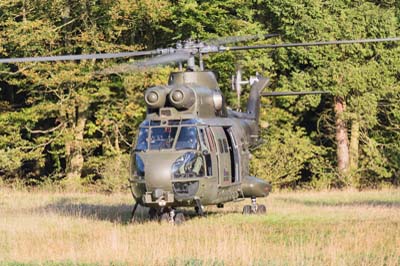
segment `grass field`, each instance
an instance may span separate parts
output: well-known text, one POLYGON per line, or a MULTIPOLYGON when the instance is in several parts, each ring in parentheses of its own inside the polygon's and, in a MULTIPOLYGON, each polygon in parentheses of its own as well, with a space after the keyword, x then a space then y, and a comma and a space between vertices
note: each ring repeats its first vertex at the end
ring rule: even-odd
MULTIPOLYGON (((223 210, 207 206, 207 218, 192 218, 181 226, 151 222, 139 224, 128 224, 132 201, 129 194, 101 195, 103 194, 27 192, 4 189, 0 192, 0 265, 375 265, 400 265, 400 190, 371 191, 273 193, 269 198, 258 200, 268 206, 268 214, 264 216, 244 216, 240 214, 243 205, 249 201, 227 204, 223 210)), ((193 210, 187 210, 188 215, 193 210)))

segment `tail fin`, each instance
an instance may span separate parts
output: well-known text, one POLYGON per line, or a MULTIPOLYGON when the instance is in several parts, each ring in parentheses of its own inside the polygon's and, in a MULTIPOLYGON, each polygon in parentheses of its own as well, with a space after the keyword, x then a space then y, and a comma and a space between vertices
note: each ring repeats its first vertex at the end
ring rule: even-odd
POLYGON ((247 105, 247 114, 258 123, 259 119, 260 109, 260 102, 261 94, 262 90, 268 86, 270 82, 269 78, 262 77, 258 77, 258 81, 257 81, 252 85, 247 105))
POLYGON ((247 114, 249 119, 253 120, 250 127, 251 129, 250 142, 250 146, 254 147, 258 145, 259 139, 259 125, 260 107, 260 102, 261 94, 262 90, 268 86, 270 82, 270 78, 258 77, 258 81, 252 84, 248 101, 247 106, 247 114))

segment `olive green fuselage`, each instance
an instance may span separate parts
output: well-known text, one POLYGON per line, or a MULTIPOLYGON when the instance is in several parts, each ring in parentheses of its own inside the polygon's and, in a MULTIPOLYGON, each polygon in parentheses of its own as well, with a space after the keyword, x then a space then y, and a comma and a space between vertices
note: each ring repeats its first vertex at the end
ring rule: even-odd
MULTIPOLYGON (((212 72, 182 72, 171 75, 169 86, 148 88, 144 97, 148 107, 146 120, 140 126, 136 148, 131 152, 131 189, 136 201, 143 205, 151 207, 177 206, 194 206, 197 199, 204 205, 220 204, 246 197, 263 197, 268 195, 271 186, 264 180, 249 176, 250 147, 256 145, 258 138, 258 113, 250 110, 246 113, 234 112, 226 109, 224 101, 212 72)), ((259 109, 259 102, 251 104, 259 109)))

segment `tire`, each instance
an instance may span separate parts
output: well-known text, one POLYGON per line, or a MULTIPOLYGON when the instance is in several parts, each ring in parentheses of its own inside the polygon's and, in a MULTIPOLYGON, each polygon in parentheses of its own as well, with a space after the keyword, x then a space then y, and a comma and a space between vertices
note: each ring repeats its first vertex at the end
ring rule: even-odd
POLYGON ((160 222, 163 223, 169 223, 170 221, 170 217, 169 212, 166 212, 162 214, 160 218, 160 222))
POLYGON ((151 221, 158 220, 158 213, 156 209, 154 208, 150 208, 149 213, 148 211, 149 217, 149 218, 151 221))
POLYGON ((184 214, 182 213, 177 213, 174 218, 174 224, 176 225, 180 225, 184 223, 186 219, 185 218, 184 214))
POLYGON ((204 212, 202 207, 198 208, 200 207, 196 206, 195 209, 196 214, 200 216, 204 216, 204 212))
POLYGON ((258 214, 266 214, 266 206, 262 204, 260 204, 259 206, 258 204, 257 213, 258 214))
POLYGON ((250 205, 245 205, 243 208, 243 210, 242 214, 245 215, 251 215, 252 213, 252 209, 250 205))

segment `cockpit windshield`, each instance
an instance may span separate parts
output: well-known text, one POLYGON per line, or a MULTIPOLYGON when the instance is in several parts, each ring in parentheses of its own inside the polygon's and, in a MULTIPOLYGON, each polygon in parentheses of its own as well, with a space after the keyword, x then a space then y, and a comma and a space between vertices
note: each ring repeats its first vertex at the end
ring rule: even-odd
POLYGON ((176 144, 176 150, 192 149, 197 149, 197 128, 195 127, 181 127, 180 133, 176 144))
POLYGON ((148 149, 148 145, 147 141, 148 135, 148 128, 140 128, 139 132, 138 137, 136 148, 137 151, 141 151, 146 150, 148 149))
POLYGON ((155 128, 151 128, 150 141, 150 149, 152 150, 159 149, 157 150, 166 149, 171 149, 174 142, 177 131, 177 127, 153 127, 155 128))
POLYGON ((193 125, 195 121, 191 120, 185 120, 179 121, 171 120, 165 126, 147 121, 146 123, 142 123, 141 128, 140 126, 136 147, 136 151, 155 150, 159 150, 170 149, 174 148, 177 150, 196 150, 198 146, 198 138, 197 127, 193 125))

